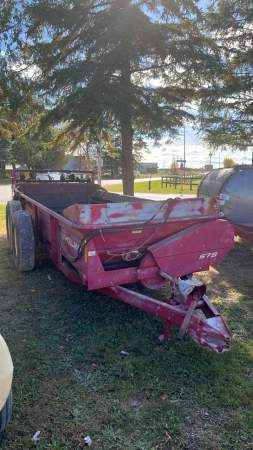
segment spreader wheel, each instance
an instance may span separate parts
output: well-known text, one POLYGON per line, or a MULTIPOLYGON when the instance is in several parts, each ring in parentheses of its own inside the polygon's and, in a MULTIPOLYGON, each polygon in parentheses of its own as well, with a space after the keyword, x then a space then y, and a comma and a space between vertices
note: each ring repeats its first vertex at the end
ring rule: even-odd
POLYGON ((12 224, 13 216, 16 211, 18 211, 22 210, 22 206, 20 201, 16 200, 12 200, 14 201, 8 201, 6 207, 6 221, 7 239, 10 250, 13 250, 13 233, 12 229, 13 225, 12 224))
MULTIPOLYGON (((151 278, 147 278, 141 280, 144 286, 151 289, 159 289, 168 283, 168 280, 157 273, 157 275, 151 278)), ((159 269, 155 260, 155 259, 151 253, 144 257, 140 264, 139 269, 154 267, 157 267, 157 271, 159 269)))
POLYGON ((13 219, 13 252, 14 262, 16 266, 19 271, 29 271, 33 270, 35 263, 35 238, 33 226, 32 219, 28 211, 22 211, 24 210, 15 212, 13 219))
POLYGON ((1 411, 0 412, 0 432, 1 432, 5 429, 9 422, 11 416, 12 410, 12 391, 11 389, 8 397, 1 411))

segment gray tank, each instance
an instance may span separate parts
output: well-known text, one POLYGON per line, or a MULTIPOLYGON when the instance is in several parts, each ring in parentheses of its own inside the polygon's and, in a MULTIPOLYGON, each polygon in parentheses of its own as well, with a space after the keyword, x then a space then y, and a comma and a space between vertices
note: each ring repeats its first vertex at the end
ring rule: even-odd
POLYGON ((216 169, 208 173, 201 181, 198 187, 197 196, 200 197, 219 197, 223 199, 224 203, 221 207, 221 212, 223 212, 226 219, 233 223, 253 223, 253 165, 237 165, 232 168, 220 169, 216 169))

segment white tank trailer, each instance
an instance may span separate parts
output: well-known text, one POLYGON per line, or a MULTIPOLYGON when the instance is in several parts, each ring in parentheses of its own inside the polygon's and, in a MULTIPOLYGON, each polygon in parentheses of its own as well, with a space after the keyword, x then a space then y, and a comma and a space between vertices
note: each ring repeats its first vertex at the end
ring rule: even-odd
POLYGON ((197 194, 198 197, 219 197, 219 201, 221 205, 221 210, 224 214, 224 218, 229 221, 234 227, 237 235, 238 235, 249 241, 253 242, 253 165, 237 165, 232 168, 215 169, 204 176, 201 181, 198 187, 197 194))

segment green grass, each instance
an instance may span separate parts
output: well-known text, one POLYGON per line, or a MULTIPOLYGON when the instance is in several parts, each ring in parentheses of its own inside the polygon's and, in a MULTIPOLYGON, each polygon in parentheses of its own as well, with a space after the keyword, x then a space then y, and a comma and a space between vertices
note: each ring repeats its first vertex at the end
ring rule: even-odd
MULTIPOLYGON (((238 239, 235 246, 226 259, 213 270, 202 275, 207 280, 209 297, 220 310, 234 334, 233 347, 230 352, 220 355, 200 347, 188 336, 181 342, 174 340, 158 344, 158 337, 163 331, 163 320, 96 292, 88 292, 85 288, 70 281, 55 267, 50 259, 39 248, 35 270, 31 272, 19 272, 15 269, 12 257, 7 245, 3 219, 5 207, 0 205, 0 293, 1 301, 0 330, 9 347, 15 367, 13 383, 14 406, 12 418, 0 441, 1 450, 28 450, 34 448, 31 438, 37 430, 41 430, 41 437, 36 446, 37 450, 76 450, 80 436, 90 435, 92 441, 91 450, 166 450, 252 450, 253 428, 253 317, 251 268, 252 264, 252 245, 238 239), (120 355, 121 349, 130 352, 128 356, 120 355), (165 442, 166 432, 171 436, 172 440, 165 442)), ((140 291, 161 299, 170 292, 167 287, 155 292, 139 287, 140 291)), ((177 330, 176 326, 172 331, 175 339, 177 330)))
MULTIPOLYGON (((173 193, 176 194, 181 192, 185 194, 196 194, 197 192, 197 186, 192 186, 192 190, 190 190, 190 186, 184 185, 182 191, 180 185, 176 186, 178 188, 166 186, 168 187, 161 187, 161 181, 159 180, 152 180, 151 183, 151 188, 149 191, 149 183, 148 181, 135 183, 134 188, 135 194, 138 193, 159 193, 169 194, 173 193)), ((106 188, 111 191, 118 192, 123 192, 123 188, 122 183, 121 185, 117 185, 109 186, 106 188)))
POLYGON ((2 233, 5 233, 6 231, 5 226, 5 222, 6 214, 5 216, 6 206, 4 205, 0 205, 0 235, 2 231, 2 233))
POLYGON ((9 179, 1 179, 0 177, 0 186, 3 185, 11 185, 12 183, 13 182, 9 179))

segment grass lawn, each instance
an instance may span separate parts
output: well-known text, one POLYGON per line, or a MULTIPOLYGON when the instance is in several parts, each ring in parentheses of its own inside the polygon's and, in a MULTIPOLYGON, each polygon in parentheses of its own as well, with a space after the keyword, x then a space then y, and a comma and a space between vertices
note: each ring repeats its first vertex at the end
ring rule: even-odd
MULTIPOLYGON (((181 192, 181 188, 179 184, 176 188, 167 186, 167 188, 165 187, 161 188, 161 181, 159 180, 152 180, 151 183, 151 188, 149 191, 149 183, 148 181, 142 182, 136 182, 134 186, 135 194, 138 193, 157 193, 172 194, 170 193, 176 194, 176 193, 180 194, 180 192, 184 193, 185 194, 196 194, 197 192, 197 186, 192 186, 192 190, 190 190, 190 186, 187 185, 183 186, 183 190, 181 192)), ((123 188, 122 184, 120 185, 107 186, 106 188, 111 191, 118 192, 123 192, 123 188)))
POLYGON ((0 179, 0 186, 3 185, 11 185, 12 183, 10 179, 0 179))
MULTIPOLYGON (((4 220, 5 206, 0 204, 0 293, 1 301, 0 330, 9 347, 15 367, 13 385, 14 402, 12 419, 0 439, 0 450, 27 450, 35 448, 31 440, 36 431, 41 430, 40 439, 36 446, 37 450, 76 450, 81 436, 89 435, 92 439, 91 450, 244 450, 253 449, 253 311, 252 294, 253 282, 251 273, 253 261, 252 244, 239 239, 225 260, 210 270, 196 276, 207 282, 207 294, 212 302, 219 308, 234 335, 232 350, 221 355, 202 348, 187 335, 181 343, 175 339, 159 344, 158 337, 163 331, 163 320, 96 292, 88 292, 85 288, 70 281, 55 267, 50 259, 39 249, 35 271, 22 273, 16 270, 6 239, 4 220), (122 350, 129 352, 127 356, 120 354, 122 350), (166 441, 166 433, 172 438, 166 441)), ((157 291, 149 291, 140 287, 141 291, 160 299, 169 294, 169 286, 157 291)), ((173 331, 174 339, 178 331, 176 326, 173 331)))
POLYGON ((6 231, 5 228, 5 222, 6 214, 5 216, 6 205, 0 205, 0 234, 1 236, 4 230, 4 232, 6 231))
MULTIPOLYGON (((197 186, 192 186, 192 190, 190 190, 190 186, 186 185, 183 186, 183 190, 182 191, 180 185, 177 185, 177 188, 167 186, 167 188, 165 187, 161 188, 161 181, 159 180, 151 180, 151 190, 149 190, 149 183, 148 181, 135 183, 135 193, 139 192, 142 193, 160 193, 169 194, 171 193, 176 194, 176 193, 180 194, 181 192, 185 194, 196 194, 197 192, 197 186)), ((122 184, 118 185, 108 186, 106 188, 111 191, 118 192, 123 192, 123 188, 122 184)), ((0 179, 0 186, 3 185, 11 185, 11 180, 6 180, 0 179)))

